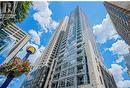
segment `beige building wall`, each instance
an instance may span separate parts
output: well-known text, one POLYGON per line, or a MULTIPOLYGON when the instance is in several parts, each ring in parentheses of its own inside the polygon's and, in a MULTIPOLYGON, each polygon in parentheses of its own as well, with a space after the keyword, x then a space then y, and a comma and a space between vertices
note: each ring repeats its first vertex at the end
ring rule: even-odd
POLYGON ((38 62, 37 60, 36 63, 34 67, 34 70, 38 68, 40 68, 44 66, 50 67, 52 62, 50 62, 51 57, 50 59, 53 50, 56 46, 56 42, 58 41, 59 36, 61 32, 62 31, 66 30, 66 26, 68 19, 68 17, 66 16, 59 26, 56 31, 51 38, 48 45, 46 46, 45 50, 44 50, 42 55, 40 55, 42 56, 38 58, 38 62))
POLYGON ((109 2, 120 7, 126 9, 130 11, 130 1, 111 1, 113 2, 109 2))

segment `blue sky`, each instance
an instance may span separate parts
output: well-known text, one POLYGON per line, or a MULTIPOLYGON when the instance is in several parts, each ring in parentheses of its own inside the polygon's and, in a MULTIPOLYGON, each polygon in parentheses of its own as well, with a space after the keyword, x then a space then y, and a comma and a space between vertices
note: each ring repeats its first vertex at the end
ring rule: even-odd
MULTIPOLYGON (((108 15, 107 14, 106 10, 102 2, 33 2, 33 6, 31 7, 30 8, 28 17, 22 22, 21 23, 17 23, 17 27, 18 26, 25 31, 30 34, 31 38, 30 42, 27 44, 30 44, 36 46, 38 51, 35 55, 38 56, 42 55, 41 54, 41 52, 48 43, 48 42, 50 38, 54 32, 56 27, 61 21, 65 16, 69 16, 70 12, 73 11, 76 6, 79 5, 81 8, 86 14, 88 18, 88 21, 92 28, 95 36, 98 47, 104 59, 104 63, 114 75, 116 81, 119 88, 130 88, 130 79, 127 74, 123 55, 129 52, 128 51, 126 48, 128 47, 127 45, 120 37, 116 32, 108 15)), ((22 76, 14 80, 9 87, 12 88, 18 88, 18 84, 20 86, 25 77, 23 74, 22 76)), ((20 52, 19 56, 23 55, 24 52, 20 52)), ((30 57, 31 61, 32 61, 33 58, 30 57)))

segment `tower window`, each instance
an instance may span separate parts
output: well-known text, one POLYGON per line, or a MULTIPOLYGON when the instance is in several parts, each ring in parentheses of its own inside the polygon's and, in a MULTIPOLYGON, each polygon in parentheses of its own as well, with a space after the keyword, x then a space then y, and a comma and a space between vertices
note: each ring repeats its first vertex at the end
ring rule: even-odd
POLYGON ((79 54, 83 51, 81 49, 77 51, 77 54, 79 54))
POLYGON ((65 62, 62 66, 63 69, 67 67, 68 66, 68 62, 65 62))
POLYGON ((84 76, 83 75, 79 75, 78 77, 77 75, 77 85, 80 85, 84 84, 84 76))
POLYGON ((65 80, 60 80, 60 81, 59 85, 60 83, 59 88, 64 87, 65 87, 65 80))
POLYGON ((68 70, 68 75, 75 73, 74 72, 74 67, 70 68, 68 70))
POLYGON ((62 76, 60 77, 66 76, 67 72, 67 70, 63 70, 65 71, 62 71, 60 76, 62 76))
POLYGON ((77 63, 81 63, 82 61, 83 56, 79 56, 78 58, 77 56, 77 63))
POLYGON ((52 88, 57 88, 58 82, 54 82, 53 84, 52 82, 52 86, 51 84, 52 88))
POLYGON ((65 55, 63 54, 58 57, 61 58, 65 55))
POLYGON ((79 43, 83 41, 80 39, 76 42, 79 43))
POLYGON ((81 32, 77 32, 77 36, 81 35, 81 32))
POLYGON ((74 77, 71 77, 67 78, 67 82, 66 85, 67 87, 75 85, 74 84, 74 77))
POLYGON ((62 59, 59 59, 57 63, 58 66, 62 61, 62 59))
POLYGON ((54 75, 53 79, 59 79, 59 77, 60 73, 58 73, 54 75))
POLYGON ((77 39, 79 39, 83 36, 78 36, 77 39))
POLYGON ((100 73, 100 70, 98 66, 97 67, 97 68, 100 73))
POLYGON ((81 30, 77 30, 77 34, 79 32, 81 32, 81 30))
POLYGON ((77 45, 77 48, 79 48, 83 45, 81 44, 77 45))
POLYGON ((61 70, 61 66, 60 66, 56 68, 55 71, 60 71, 61 70))
POLYGON ((81 64, 79 65, 77 65, 77 73, 79 73, 83 72, 83 65, 81 64))
POLYGON ((100 77, 101 84, 103 84, 101 76, 100 77))

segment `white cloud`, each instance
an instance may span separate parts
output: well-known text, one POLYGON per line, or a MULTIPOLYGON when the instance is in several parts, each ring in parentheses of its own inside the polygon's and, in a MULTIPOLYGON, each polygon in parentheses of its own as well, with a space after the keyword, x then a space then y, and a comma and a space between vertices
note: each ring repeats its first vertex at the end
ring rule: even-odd
POLYGON ((123 72, 127 72, 128 68, 126 66, 123 70, 123 72))
POLYGON ((57 27, 59 23, 53 20, 51 16, 52 14, 52 12, 49 8, 49 3, 46 1, 41 1, 35 2, 34 0, 33 4, 33 8, 35 11, 35 13, 33 15, 34 20, 36 20, 41 27, 42 29, 38 31, 32 30, 34 29, 29 30, 29 34, 31 35, 31 41, 35 43, 36 44, 40 45, 40 36, 45 32, 50 32, 54 29, 56 29, 56 27, 57 27))
POLYGON ((52 21, 50 25, 51 25, 52 28, 56 29, 59 24, 58 22, 54 21, 52 21))
POLYGON ((117 64, 111 64, 111 68, 108 70, 112 72, 115 79, 117 81, 123 80, 122 73, 123 75, 123 67, 117 64))
POLYGON ((24 57, 26 54, 26 47, 32 45, 30 46, 34 46, 36 49, 36 53, 29 56, 29 58, 28 58, 31 63, 31 64, 35 64, 34 63, 41 55, 45 47, 43 46, 39 47, 35 44, 29 43, 27 43, 23 48, 17 55, 18 57, 23 58, 24 58, 24 57))
POLYGON ((118 88, 129 88, 130 86, 130 80, 121 80, 123 81, 119 81, 117 82, 118 88))
POLYGON ((116 63, 119 63, 123 61, 124 59, 124 57, 123 56, 119 56, 119 57, 120 58, 116 59, 116 63))
POLYGON ((47 32, 51 30, 52 28, 55 29, 58 25, 59 23, 55 21, 51 18, 52 12, 49 8, 49 3, 46 1, 40 1, 38 2, 33 2, 33 9, 36 11, 33 15, 34 20, 35 20, 39 23, 43 30, 42 30, 38 33, 42 34, 43 32, 47 32))
POLYGON ((32 29, 28 31, 30 32, 29 33, 31 36, 31 41, 36 43, 36 44, 40 45, 40 37, 36 31, 32 29))
POLYGON ((93 32, 96 37, 97 42, 102 44, 106 42, 108 40, 113 39, 117 40, 115 39, 119 38, 119 36, 114 28, 112 23, 108 14, 107 14, 105 18, 103 20, 101 24, 96 24, 98 25, 93 26, 93 32))
POLYGON ((120 65, 118 64, 111 64, 111 68, 109 69, 110 73, 111 71, 113 75, 115 80, 118 87, 119 88, 129 88, 130 86, 130 80, 124 80, 123 76, 124 72, 126 72, 127 69, 126 68, 122 69, 124 68, 120 65))
POLYGON ((118 57, 115 62, 118 63, 122 63, 120 62, 124 61, 124 55, 130 52, 129 51, 128 48, 130 47, 124 42, 126 41, 121 40, 117 40, 115 43, 114 42, 110 48, 106 48, 105 50, 108 50, 114 54, 112 55, 117 55, 118 57))
POLYGON ((107 49, 112 52, 114 53, 112 54, 122 55, 126 54, 130 51, 128 50, 129 46, 124 42, 126 41, 120 40, 116 41, 115 44, 114 42, 110 48, 107 49))

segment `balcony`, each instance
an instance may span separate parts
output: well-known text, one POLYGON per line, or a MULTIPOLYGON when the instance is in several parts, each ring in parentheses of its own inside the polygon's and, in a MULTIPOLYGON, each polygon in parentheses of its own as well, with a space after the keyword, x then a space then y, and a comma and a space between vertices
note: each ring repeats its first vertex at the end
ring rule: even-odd
POLYGON ((82 38, 82 36, 78 36, 77 39, 78 40, 82 38))
POLYGON ((77 51, 77 54, 81 54, 82 53, 82 49, 81 49, 77 51))
POLYGON ((83 85, 84 83, 84 76, 82 75, 78 75, 77 78, 77 83, 78 87, 79 85, 83 85))
POLYGON ((82 39, 78 39, 77 42, 78 43, 82 42, 82 39))
POLYGON ((83 45, 81 44, 79 44, 78 43, 77 48, 79 48, 83 45))
POLYGON ((53 80, 55 80, 59 79, 60 73, 58 73, 54 75, 53 80))
POLYGON ((83 65, 81 64, 79 65, 77 65, 77 73, 82 73, 83 71, 83 65))
POLYGON ((83 56, 79 56, 78 58, 77 56, 77 64, 80 63, 82 63, 83 59, 83 56))

